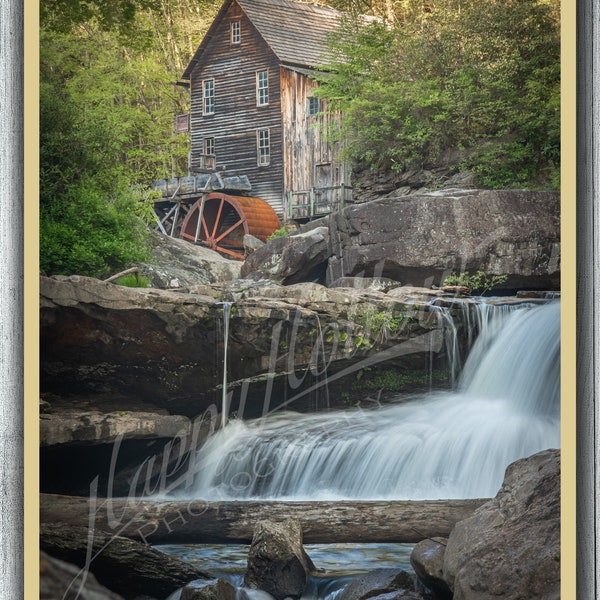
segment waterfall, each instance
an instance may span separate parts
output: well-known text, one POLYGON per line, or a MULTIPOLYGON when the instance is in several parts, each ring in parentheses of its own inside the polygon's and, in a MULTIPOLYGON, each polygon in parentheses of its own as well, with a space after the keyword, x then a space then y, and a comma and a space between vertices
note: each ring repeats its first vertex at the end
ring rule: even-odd
POLYGON ((222 395, 221 427, 227 426, 229 409, 228 402, 228 373, 227 368, 228 350, 229 330, 229 326, 232 302, 223 302, 218 304, 223 305, 223 344, 224 348, 223 363, 222 395))
POLYGON ((467 360, 456 391, 430 393, 371 410, 333 411, 323 414, 304 415, 285 413, 250 422, 234 420, 207 441, 196 457, 197 474, 192 487, 179 491, 176 495, 210 500, 223 499, 426 499, 482 497, 493 496, 501 484, 505 468, 513 461, 547 448, 559 446, 560 311, 559 301, 538 307, 521 305, 522 310, 485 308, 481 310, 480 334, 467 360))

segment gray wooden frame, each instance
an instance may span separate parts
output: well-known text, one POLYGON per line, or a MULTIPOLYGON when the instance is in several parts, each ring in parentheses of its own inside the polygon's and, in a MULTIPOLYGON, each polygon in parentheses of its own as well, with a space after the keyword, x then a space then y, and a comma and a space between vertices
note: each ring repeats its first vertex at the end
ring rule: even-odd
MULTIPOLYGON (((0 5, 0 55, 3 59, 0 71, 0 187, 0 254, 3 263, 0 276, 0 462, 3 466, 0 485, 0 598, 15 600, 23 597, 23 377, 23 117, 22 113, 23 87, 23 0, 4 0, 0 5)), ((577 448, 578 461, 577 472, 577 600, 595 600, 599 590, 597 549, 598 541, 597 525, 600 514, 596 499, 600 450, 596 437, 599 420, 596 398, 600 387, 598 364, 600 352, 600 342, 595 335, 599 327, 600 309, 600 271, 598 267, 600 239, 600 220, 598 206, 600 147, 599 68, 600 0, 577 0, 578 25, 577 144, 577 216, 578 228, 577 251, 577 301, 578 309, 577 338, 577 417, 578 425, 577 448)))
POLYGON ((599 588, 598 559, 598 521, 600 513, 597 503, 599 447, 596 433, 599 425, 597 398, 600 387, 599 369, 600 339, 598 335, 600 312, 600 272, 598 268, 600 237, 600 213, 598 206, 600 149, 599 90, 599 58, 600 6, 599 0, 578 0, 577 5, 577 252, 577 496, 576 504, 577 520, 576 530, 577 544, 577 600, 592 600, 598 597, 599 588))
POLYGON ((0 273, 0 426, 0 463, 2 470, 0 484, 0 598, 23 598, 23 525, 23 366, 23 217, 24 207, 23 112, 24 85, 23 72, 23 25, 24 11, 23 0, 8 0, 0 3, 0 55, 2 62, 0 73, 0 216, 0 255, 2 262, 0 273))

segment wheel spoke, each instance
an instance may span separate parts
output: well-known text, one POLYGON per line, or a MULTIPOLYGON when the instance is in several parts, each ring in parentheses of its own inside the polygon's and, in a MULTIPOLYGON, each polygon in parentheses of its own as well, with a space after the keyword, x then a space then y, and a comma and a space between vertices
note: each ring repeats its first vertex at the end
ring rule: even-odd
POLYGON ((221 200, 217 214, 214 225, 213 233, 212 235, 213 239, 215 238, 220 221, 221 215, 225 200, 224 197, 221 200))
POLYGON ((243 222, 243 218, 242 218, 229 228, 217 238, 215 238, 215 242, 218 243, 236 228, 242 224, 243 222))
POLYGON ((205 241, 208 242, 210 237, 208 230, 208 228, 205 215, 202 215, 202 226, 204 230, 205 234, 205 241))

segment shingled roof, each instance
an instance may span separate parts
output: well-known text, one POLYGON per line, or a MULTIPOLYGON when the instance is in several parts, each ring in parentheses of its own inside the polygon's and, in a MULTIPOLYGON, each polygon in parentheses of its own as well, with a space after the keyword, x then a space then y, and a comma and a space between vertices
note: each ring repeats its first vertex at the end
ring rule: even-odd
POLYGON ((312 68, 327 63, 327 38, 329 34, 339 28, 341 15, 338 11, 309 4, 284 0, 226 0, 208 31, 182 77, 188 80, 194 66, 199 60, 205 48, 210 41, 217 24, 233 2, 237 2, 268 45, 283 64, 312 68))

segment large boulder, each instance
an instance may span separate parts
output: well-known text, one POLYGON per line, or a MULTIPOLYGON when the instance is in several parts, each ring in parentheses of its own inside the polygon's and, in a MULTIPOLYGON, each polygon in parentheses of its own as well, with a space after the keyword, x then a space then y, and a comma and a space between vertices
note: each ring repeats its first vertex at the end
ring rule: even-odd
POLYGON ((315 570, 313 563, 305 551, 302 544, 302 531, 300 523, 294 519, 288 519, 283 522, 262 521, 257 523, 248 555, 248 565, 244 580, 244 585, 249 588, 265 591, 273 596, 277 600, 282 600, 287 597, 294 598, 300 598, 305 590, 310 572, 315 570))
POLYGON ((98 530, 91 531, 87 528, 59 523, 54 524, 42 524, 40 528, 40 545, 43 551, 54 557, 82 568, 89 566, 89 570, 101 584, 127 598, 135 598, 145 594, 153 598, 163 598, 191 581, 198 579, 210 579, 210 575, 190 564, 172 557, 139 542, 98 530), (88 563, 88 553, 91 549, 91 562, 88 563))
POLYGON ((139 265, 140 273, 149 279, 150 286, 157 288, 171 288, 188 287, 193 285, 219 283, 232 280, 240 276, 241 262, 228 259, 213 250, 153 231, 151 234, 152 260, 139 265))
POLYGON ((531 600, 558 600, 560 596, 560 450, 548 450, 515 462, 508 467, 503 484, 496 497, 476 510, 473 516, 458 523, 450 535, 444 558, 444 577, 454 593, 454 600, 480 600, 491 597, 506 600, 526 599, 531 600))
POLYGON ((289 284, 305 281, 324 281, 327 262, 329 255, 329 232, 327 226, 320 226, 313 229, 299 233, 274 239, 248 256, 241 270, 241 277, 251 277, 255 279, 270 279, 278 283, 289 284))
POLYGON ((481 270, 491 275, 508 275, 507 288, 558 289, 560 282, 560 195, 556 192, 513 190, 450 190, 382 199, 352 206, 330 216, 329 229, 332 252, 327 271, 327 282, 331 283, 343 276, 389 277, 406 285, 438 285, 452 272, 475 272, 481 270))

